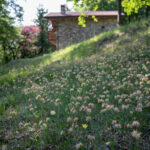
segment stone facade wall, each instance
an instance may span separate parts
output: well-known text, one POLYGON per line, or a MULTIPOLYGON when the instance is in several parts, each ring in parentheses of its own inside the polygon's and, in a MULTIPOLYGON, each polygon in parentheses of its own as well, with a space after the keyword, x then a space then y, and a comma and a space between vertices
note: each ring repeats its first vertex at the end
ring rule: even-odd
POLYGON ((82 28, 84 27, 78 25, 78 21, 77 18, 70 18, 59 19, 57 22, 57 49, 65 48, 66 46, 81 42, 82 41, 86 40, 105 31, 107 31, 116 27, 117 25, 117 19, 116 17, 112 18, 114 17, 110 18, 98 18, 99 21, 97 23, 92 20, 88 20, 85 28, 82 28))

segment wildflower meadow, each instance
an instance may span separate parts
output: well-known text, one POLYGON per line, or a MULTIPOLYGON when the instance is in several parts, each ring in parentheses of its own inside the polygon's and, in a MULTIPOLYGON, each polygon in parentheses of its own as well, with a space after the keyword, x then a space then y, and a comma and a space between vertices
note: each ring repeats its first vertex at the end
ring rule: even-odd
POLYGON ((90 40, 71 47, 71 51, 67 50, 60 50, 49 56, 41 56, 38 58, 26 59, 26 61, 19 60, 15 62, 11 62, 4 68, 0 68, 0 146, 3 149, 14 150, 32 150, 36 149, 43 150, 150 150, 150 45, 149 41, 150 35, 150 20, 142 20, 144 22, 131 25, 112 32, 106 32, 102 39, 101 35, 90 40), (39 65, 44 57, 49 57, 49 61, 43 65, 39 65), (59 58, 59 53, 64 52, 59 59, 53 61, 55 54, 59 58), (87 51, 90 47, 91 53, 89 51, 85 57, 82 53, 87 51), (13 79, 9 76, 14 74, 13 79), (113 40, 112 35, 116 35, 113 40), (101 44, 102 48, 98 45, 101 44))

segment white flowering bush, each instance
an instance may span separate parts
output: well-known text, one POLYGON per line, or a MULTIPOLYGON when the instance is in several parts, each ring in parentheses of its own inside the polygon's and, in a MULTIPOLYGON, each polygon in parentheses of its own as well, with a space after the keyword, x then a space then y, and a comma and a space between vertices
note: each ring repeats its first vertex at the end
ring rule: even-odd
MULTIPOLYGON (((5 81, 1 82, 0 89, 0 147, 7 149, 37 149, 41 150, 50 149, 68 150, 79 149, 83 150, 90 149, 96 150, 101 149, 122 150, 135 149, 150 150, 150 45, 149 41, 150 37, 150 21, 148 20, 138 25, 128 26, 121 28, 119 32, 113 31, 117 38, 113 39, 109 39, 110 43, 106 40, 102 39, 104 42, 100 49, 97 43, 101 43, 100 39, 96 44, 97 49, 96 54, 93 50, 93 55, 77 61, 65 63, 69 56, 73 59, 73 52, 67 55, 66 60, 63 56, 62 64, 58 63, 54 63, 50 65, 42 66, 38 65, 32 66, 34 59, 30 59, 31 63, 27 67, 23 67, 24 62, 20 60, 20 66, 13 64, 7 65, 0 73, 5 81), (3 75, 8 72, 14 77, 11 81, 3 75), (19 75, 15 75, 18 71, 22 71, 19 75)), ((86 43, 86 40, 82 46, 81 42, 80 49, 86 43)), ((87 42, 88 47, 92 46, 87 42)), ((78 54, 74 52, 76 57, 78 54)), ((62 53, 58 51, 57 54, 62 53)))

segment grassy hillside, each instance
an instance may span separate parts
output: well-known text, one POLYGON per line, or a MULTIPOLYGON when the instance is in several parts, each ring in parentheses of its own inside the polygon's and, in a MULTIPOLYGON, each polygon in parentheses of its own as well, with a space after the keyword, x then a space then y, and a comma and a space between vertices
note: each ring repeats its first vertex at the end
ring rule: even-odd
POLYGON ((148 42, 149 32, 150 34, 149 27, 149 20, 143 20, 138 22, 125 26, 119 28, 99 35, 87 41, 82 42, 78 44, 73 45, 61 50, 57 51, 54 53, 41 56, 31 59, 25 59, 13 61, 6 65, 0 68, 0 82, 2 85, 5 81, 12 82, 16 77, 21 76, 21 77, 26 76, 43 68, 47 65, 49 65, 55 62, 57 62, 57 64, 63 64, 72 61, 86 58, 93 55, 101 54, 105 53, 110 54, 121 49, 131 49, 135 47, 137 48, 142 45, 141 44, 147 47, 149 43, 144 43, 139 39, 145 39, 145 42, 148 42))
POLYGON ((57 149, 62 150, 83 149, 103 150, 107 149, 116 150, 149 150, 150 148, 150 70, 150 18, 101 34, 89 40, 66 48, 51 54, 31 59, 24 59, 11 62, 0 69, 0 147, 7 149, 30 149, 55 150, 57 149))

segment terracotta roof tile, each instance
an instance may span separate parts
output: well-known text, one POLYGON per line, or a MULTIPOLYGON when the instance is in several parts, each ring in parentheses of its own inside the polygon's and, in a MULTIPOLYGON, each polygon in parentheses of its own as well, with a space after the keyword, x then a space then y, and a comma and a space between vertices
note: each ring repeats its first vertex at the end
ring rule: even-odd
POLYGON ((89 16, 117 16, 118 15, 118 11, 89 11, 85 12, 66 12, 65 14, 61 14, 61 12, 52 12, 48 14, 45 16, 46 18, 57 17, 76 17, 80 16, 81 13, 85 13, 89 16))

